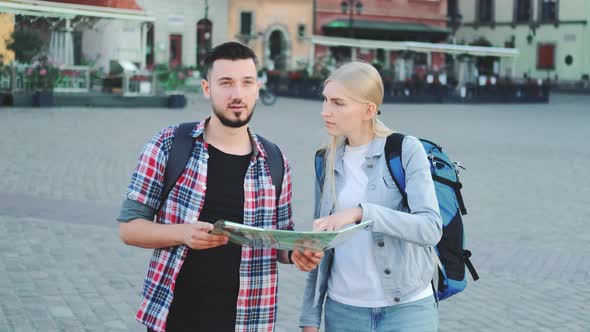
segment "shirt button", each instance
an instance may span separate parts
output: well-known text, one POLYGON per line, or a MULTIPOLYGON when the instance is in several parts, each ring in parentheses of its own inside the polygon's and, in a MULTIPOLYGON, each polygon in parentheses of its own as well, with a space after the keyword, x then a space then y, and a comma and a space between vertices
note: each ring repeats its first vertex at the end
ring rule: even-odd
POLYGON ((384 242, 382 241, 378 243, 379 248, 380 247, 384 247, 384 242))
POLYGON ((202 185, 202 189, 204 192, 207 188, 206 185, 202 185))
POLYGON ((400 300, 400 299, 396 297, 395 296, 394 300, 396 303, 401 301, 400 300))
POLYGON ((369 187, 370 190, 375 190, 375 186, 376 188, 375 184, 371 184, 369 187))
POLYGON ((367 168, 373 168, 373 164, 367 164, 367 168))
POLYGON ((204 158, 207 159, 209 159, 209 155, 207 154, 205 154, 204 158))
POLYGON ((387 269, 383 272, 387 275, 391 274, 391 270, 389 269, 387 269))

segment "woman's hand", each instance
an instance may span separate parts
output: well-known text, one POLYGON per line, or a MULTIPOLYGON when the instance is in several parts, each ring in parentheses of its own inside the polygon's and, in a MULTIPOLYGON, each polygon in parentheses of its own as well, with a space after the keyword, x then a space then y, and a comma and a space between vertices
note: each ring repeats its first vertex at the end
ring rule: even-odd
POLYGON ((319 332, 319 328, 313 327, 303 327, 302 332, 319 332))
POLYGON ((347 225, 355 223, 362 219, 362 210, 359 206, 354 208, 350 208, 322 218, 316 219, 313 224, 313 231, 336 231, 347 225))

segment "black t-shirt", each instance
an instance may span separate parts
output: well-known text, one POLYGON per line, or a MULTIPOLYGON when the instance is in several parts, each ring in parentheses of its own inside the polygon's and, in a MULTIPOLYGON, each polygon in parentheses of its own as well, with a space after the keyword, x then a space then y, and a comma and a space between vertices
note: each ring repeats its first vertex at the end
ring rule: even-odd
MULTIPOLYGON (((235 331, 236 304, 239 288, 239 268, 241 260, 241 247, 232 243, 226 245, 204 250, 194 250, 190 249, 177 278, 174 291, 174 295, 167 321, 167 332, 226 331, 235 331)), ((244 198, 244 179, 252 154, 242 156, 226 154, 209 144, 208 149, 209 155, 207 173, 206 193, 202 210, 199 217, 199 221, 214 223, 219 219, 223 219, 243 224, 244 198)))

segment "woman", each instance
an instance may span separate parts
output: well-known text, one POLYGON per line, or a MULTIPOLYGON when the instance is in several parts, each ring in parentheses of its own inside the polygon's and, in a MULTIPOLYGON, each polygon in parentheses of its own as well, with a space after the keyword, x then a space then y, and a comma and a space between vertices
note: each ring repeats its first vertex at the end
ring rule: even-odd
POLYGON ((314 231, 329 231, 347 227, 359 222, 372 221, 369 227, 333 250, 327 251, 319 266, 308 275, 300 320, 304 332, 318 331, 325 299, 325 326, 327 332, 366 331, 436 331, 438 327, 438 311, 431 284, 435 266, 432 249, 442 237, 442 225, 426 152, 417 138, 406 135, 402 144, 402 162, 406 176, 407 208, 387 168, 384 151, 386 137, 393 132, 375 117, 383 100, 383 84, 379 73, 368 63, 352 62, 336 69, 324 83, 322 115, 328 134, 333 138, 325 153, 325 179, 322 184, 316 183, 314 231))

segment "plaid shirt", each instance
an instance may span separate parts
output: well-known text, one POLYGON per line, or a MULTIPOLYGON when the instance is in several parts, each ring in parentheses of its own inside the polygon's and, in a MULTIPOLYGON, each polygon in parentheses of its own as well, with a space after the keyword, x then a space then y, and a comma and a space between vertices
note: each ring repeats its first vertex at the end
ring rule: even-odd
MULTIPOLYGON (((278 272, 277 268, 276 249, 243 247, 239 271, 240 287, 237 300, 237 310, 235 331, 273 331, 277 313, 277 305, 276 301, 278 272)), ((271 229, 293 229, 291 202, 292 193, 290 168, 286 161, 281 193, 277 207, 275 190, 266 161, 266 152, 254 133, 249 128, 249 133, 253 146, 253 155, 246 173, 244 183, 244 225, 271 229)), ((183 173, 161 209, 157 214, 156 222, 164 224, 192 223, 197 220, 203 206, 206 193, 208 149, 204 137, 204 128, 208 118, 198 123, 191 135, 196 139, 191 156, 183 173)), ((187 245, 154 249, 144 284, 142 301, 136 317, 139 322, 158 332, 165 331, 167 318, 173 297, 175 282, 188 251, 187 245)), ((127 198, 146 205, 157 211, 161 198, 164 173, 176 126, 172 126, 162 130, 146 145, 140 157, 127 192, 127 198)))

